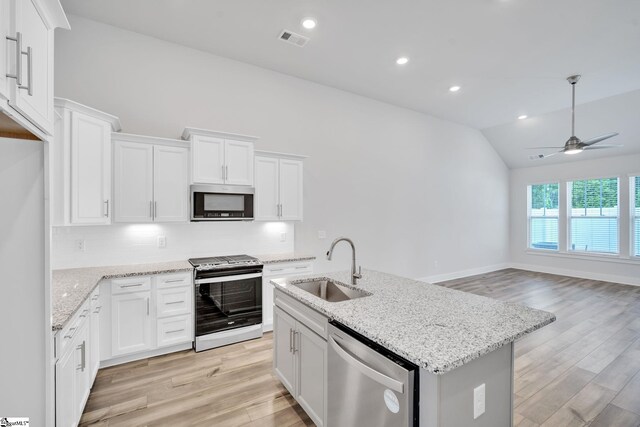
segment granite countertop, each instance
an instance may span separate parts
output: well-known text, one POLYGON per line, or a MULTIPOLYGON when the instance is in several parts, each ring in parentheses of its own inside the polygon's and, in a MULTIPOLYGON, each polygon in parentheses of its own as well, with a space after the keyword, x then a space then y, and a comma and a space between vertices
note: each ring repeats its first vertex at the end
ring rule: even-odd
POLYGON ((66 323, 81 306, 102 279, 106 279, 187 271, 194 269, 189 262, 185 261, 165 262, 158 263, 112 266, 94 267, 54 270, 52 276, 52 327, 54 331, 62 329, 66 323))
POLYGON ((275 279, 270 281, 279 289, 316 310, 358 332, 366 337, 432 373, 443 374, 513 341, 554 321, 555 314, 514 303, 505 302, 385 273, 363 269, 363 276, 355 287, 370 292, 369 296, 341 302, 328 302, 292 285, 304 278, 330 279, 350 287, 350 272, 344 272, 299 276, 289 279, 275 279))
POLYGON ((275 254, 255 255, 256 259, 257 258, 264 264, 270 264, 302 261, 313 260, 317 257, 307 254, 294 252, 292 253, 275 254))

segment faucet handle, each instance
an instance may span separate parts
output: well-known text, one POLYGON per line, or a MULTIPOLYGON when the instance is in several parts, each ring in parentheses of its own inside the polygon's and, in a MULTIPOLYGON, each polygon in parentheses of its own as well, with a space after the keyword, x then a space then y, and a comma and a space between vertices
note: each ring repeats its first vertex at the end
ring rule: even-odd
POLYGON ((361 266, 359 266, 358 269, 358 273, 356 274, 354 274, 354 278, 358 279, 362 278, 361 266))

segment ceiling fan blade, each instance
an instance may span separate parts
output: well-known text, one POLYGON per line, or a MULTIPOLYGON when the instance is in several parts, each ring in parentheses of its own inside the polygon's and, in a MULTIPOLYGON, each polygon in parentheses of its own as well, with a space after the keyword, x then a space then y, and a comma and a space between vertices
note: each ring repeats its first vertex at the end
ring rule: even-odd
POLYGON ((617 136, 619 134, 616 132, 612 133, 611 133, 599 136, 582 142, 585 146, 589 146, 600 142, 607 139, 617 136))
POLYGON ((584 150, 605 149, 606 148, 619 148, 624 146, 622 145, 602 145, 600 146, 590 146, 584 147, 584 150))
POLYGON ((557 151, 559 152, 554 152, 549 154, 545 154, 531 155, 529 157, 530 160, 537 160, 547 158, 553 156, 562 152, 563 151, 557 151))
POLYGON ((561 149, 565 147, 561 146, 552 146, 554 147, 548 146, 544 146, 542 147, 527 147, 526 149, 532 150, 547 149, 561 149))

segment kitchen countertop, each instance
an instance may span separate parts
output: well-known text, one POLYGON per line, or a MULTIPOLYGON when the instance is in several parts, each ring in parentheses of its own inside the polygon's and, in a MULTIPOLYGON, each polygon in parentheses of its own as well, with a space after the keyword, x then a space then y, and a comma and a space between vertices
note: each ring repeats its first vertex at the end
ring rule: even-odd
POLYGON ((341 302, 328 302, 292 285, 304 278, 331 279, 350 288, 350 272, 342 272, 299 276, 289 279, 275 279, 271 281, 277 288, 314 309, 358 332, 366 337, 432 373, 443 374, 513 341, 556 320, 555 314, 514 303, 505 302, 385 273, 363 269, 363 276, 355 287, 369 292, 373 295, 341 302))
POLYGON ((176 272, 191 271, 193 268, 189 262, 185 260, 181 261, 142 264, 96 267, 54 270, 52 276, 52 327, 54 331, 62 329, 66 323, 81 306, 102 279, 120 278, 134 276, 159 274, 176 272))
POLYGON ((307 254, 294 252, 292 253, 273 254, 255 255, 256 259, 257 258, 265 265, 269 264, 291 262, 313 260, 317 257, 307 254))

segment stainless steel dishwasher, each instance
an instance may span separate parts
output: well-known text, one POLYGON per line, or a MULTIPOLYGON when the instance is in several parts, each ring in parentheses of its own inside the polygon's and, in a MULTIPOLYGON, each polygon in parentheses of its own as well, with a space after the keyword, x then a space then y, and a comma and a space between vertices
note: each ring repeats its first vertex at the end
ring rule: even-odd
POLYGON ((337 322, 331 321, 329 325, 328 354, 328 386, 327 427, 397 427, 418 426, 419 382, 419 370, 417 366, 401 358, 356 332, 337 322))

